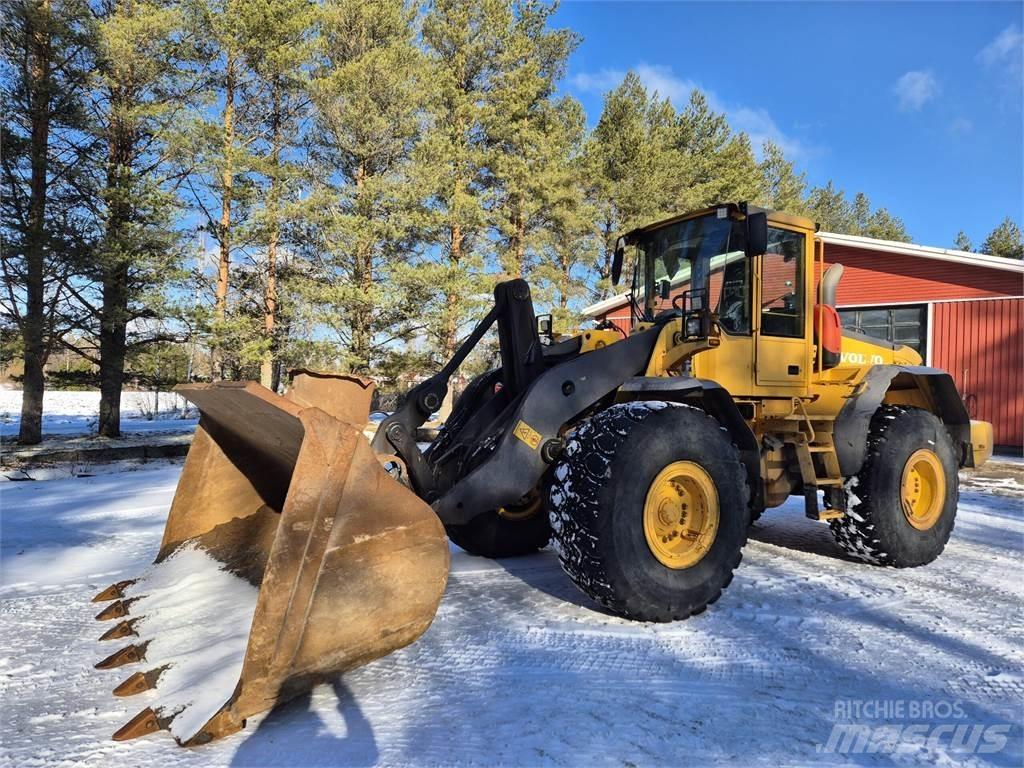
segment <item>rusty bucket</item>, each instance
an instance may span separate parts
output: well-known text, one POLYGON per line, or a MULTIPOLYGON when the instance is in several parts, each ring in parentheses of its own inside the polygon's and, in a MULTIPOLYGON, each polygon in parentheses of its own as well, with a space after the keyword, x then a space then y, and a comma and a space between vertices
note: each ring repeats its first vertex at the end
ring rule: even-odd
POLYGON ((155 564, 140 578, 111 585, 93 600, 108 603, 96 619, 118 622, 100 638, 128 642, 96 665, 102 670, 131 666, 136 670, 113 690, 120 697, 148 692, 149 705, 113 735, 119 741, 166 729, 184 746, 200 745, 243 728, 247 717, 269 709, 325 680, 385 655, 416 640, 430 626, 446 584, 450 556, 443 526, 428 505, 387 473, 364 436, 373 384, 357 378, 301 371, 294 374, 288 395, 280 396, 255 383, 223 382, 179 386, 176 390, 198 406, 202 417, 182 471, 155 564))

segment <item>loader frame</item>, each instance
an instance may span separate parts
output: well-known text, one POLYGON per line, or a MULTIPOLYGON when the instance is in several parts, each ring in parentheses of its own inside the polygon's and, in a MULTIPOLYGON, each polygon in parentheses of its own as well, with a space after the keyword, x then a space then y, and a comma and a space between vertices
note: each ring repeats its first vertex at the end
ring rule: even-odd
POLYGON ((583 336, 545 346, 540 341, 528 283, 518 279, 496 285, 495 304, 439 373, 412 389, 404 405, 379 426, 372 445, 377 454, 393 454, 404 462, 412 488, 433 506, 435 512, 445 525, 464 525, 479 513, 518 502, 536 489, 549 465, 556 460, 562 448, 564 429, 608 400, 627 379, 644 371, 659 335, 657 327, 583 354, 583 336), (424 454, 414 439, 416 428, 425 422, 446 396, 450 377, 493 324, 498 324, 502 366, 472 382, 453 412, 440 439, 424 454))

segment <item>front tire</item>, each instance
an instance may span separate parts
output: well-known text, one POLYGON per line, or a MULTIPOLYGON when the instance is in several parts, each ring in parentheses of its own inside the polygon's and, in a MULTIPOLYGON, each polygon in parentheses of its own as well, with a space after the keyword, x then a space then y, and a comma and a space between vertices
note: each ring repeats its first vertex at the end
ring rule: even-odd
POLYGON ((943 550, 953 530, 958 500, 958 464, 953 442, 944 425, 934 414, 918 408, 899 406, 882 406, 872 419, 865 462, 860 472, 848 482, 848 509, 843 517, 830 521, 830 527, 836 542, 846 553, 865 562, 895 567, 915 567, 932 562, 943 550))
POLYGON ((748 522, 749 487, 739 453, 718 421, 701 410, 681 404, 662 402, 638 402, 612 406, 584 423, 573 435, 554 470, 548 501, 553 537, 563 569, 586 594, 614 613, 629 619, 661 622, 683 619, 701 612, 719 597, 740 561, 748 522))

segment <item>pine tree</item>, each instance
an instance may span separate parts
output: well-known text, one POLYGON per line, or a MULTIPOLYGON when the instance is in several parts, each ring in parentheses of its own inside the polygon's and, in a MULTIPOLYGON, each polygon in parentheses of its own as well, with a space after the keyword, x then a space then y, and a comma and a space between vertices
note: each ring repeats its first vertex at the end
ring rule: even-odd
POLYGON ((761 191, 761 173, 747 135, 733 133, 724 115, 714 112, 702 92, 694 90, 687 105, 678 116, 678 146, 683 158, 680 168, 681 191, 673 206, 674 211, 681 212, 711 205, 719 202, 755 200, 761 191))
POLYGON ((852 210, 852 230, 848 233, 866 237, 870 223, 872 210, 869 198, 862 191, 855 194, 852 210))
POLYGON ((0 308, 19 334, 24 373, 19 441, 28 445, 40 442, 45 364, 66 331, 65 307, 78 262, 93 236, 88 209, 93 194, 87 172, 96 148, 85 132, 89 124, 84 104, 93 46, 89 5, 75 0, 5 0, 0 7, 4 18, 3 41, 5 123, 0 154, 3 252, 0 261, 5 289, 0 308))
POLYGON ((796 172, 793 162, 786 159, 780 146, 771 141, 766 141, 763 145, 763 156, 759 168, 763 188, 759 200, 764 207, 792 214, 804 214, 806 210, 805 196, 806 182, 806 174, 796 172))
POLYGON ((1024 244, 1021 231, 1017 224, 1008 215, 986 238, 980 250, 981 253, 1015 259, 1024 259, 1024 244))
POLYGON ((249 103, 254 140, 249 146, 253 170, 262 178, 251 239, 258 247, 253 259, 260 277, 262 313, 260 379, 265 386, 277 390, 280 378, 279 354, 283 327, 278 324, 278 288, 284 224, 289 198, 299 182, 299 167, 292 154, 300 137, 301 121, 306 111, 305 68, 312 58, 314 11, 306 0, 249 0, 238 12, 239 50, 252 77, 253 96, 249 103))
POLYGON ((842 190, 837 190, 831 180, 823 187, 815 187, 808 196, 807 204, 809 214, 825 231, 904 242, 909 242, 910 238, 901 219, 892 215, 887 209, 883 208, 873 210, 868 196, 862 192, 857 192, 851 205, 842 190))
POLYGON ((957 235, 953 246, 955 249, 968 252, 973 251, 973 245, 971 240, 963 230, 960 230, 957 235))
POLYGON ((569 96, 553 105, 559 120, 558 128, 550 132, 551 148, 545 173, 546 182, 541 198, 546 211, 544 227, 539 234, 538 259, 531 276, 536 302, 552 313, 555 331, 564 332, 578 326, 580 303, 591 297, 590 272, 593 254, 599 247, 593 224, 596 212, 584 196, 586 166, 583 155, 585 118, 582 106, 569 96))
POLYGON ((564 126, 558 111, 572 106, 565 102, 551 102, 556 80, 563 75, 568 57, 578 42, 578 37, 566 30, 551 30, 546 26, 557 6, 531 2, 507 7, 508 30, 497 30, 503 44, 494 60, 488 108, 482 124, 488 148, 487 164, 490 208, 498 236, 498 254, 503 278, 525 277, 531 252, 535 253, 552 215, 551 198, 560 195, 557 162, 563 138, 560 133, 564 126))
POLYGON ((667 100, 649 94, 636 74, 629 72, 619 86, 606 94, 602 114, 587 143, 586 161, 590 178, 589 197, 598 214, 597 227, 602 243, 597 269, 600 281, 597 292, 607 292, 613 253, 617 237, 632 227, 647 223, 685 206, 682 193, 684 176, 683 157, 677 148, 677 131, 675 111, 667 100))
POLYGON ((312 268, 298 285, 322 325, 344 346, 344 367, 352 372, 371 373, 395 340, 408 339, 420 321, 415 311, 422 305, 426 288, 421 273, 408 262, 416 223, 416 188, 410 184, 410 154, 422 121, 421 95, 427 84, 422 56, 414 44, 413 13, 402 0, 328 0, 321 9, 319 64, 309 86, 316 109, 316 132, 312 140, 316 185, 306 204, 312 234, 307 246, 312 268))
POLYGON ((100 175, 102 203, 97 212, 103 230, 94 255, 94 275, 99 291, 96 303, 90 305, 93 323, 90 329, 98 339, 101 394, 98 431, 105 437, 120 436, 120 401, 128 354, 144 345, 169 338, 162 318, 167 309, 164 287, 181 279, 177 234, 172 227, 176 202, 171 185, 177 163, 172 165, 174 125, 194 84, 189 65, 196 57, 187 36, 183 35, 180 11, 155 0, 109 0, 99 8, 97 69, 92 108, 98 117, 97 135, 105 145, 105 162, 100 175))
POLYGON ((195 278, 200 284, 203 302, 196 308, 196 323, 210 342, 212 378, 237 377, 250 365, 256 318, 250 313, 249 298, 240 291, 241 284, 252 282, 240 274, 236 281, 232 274, 252 256, 255 209, 258 193, 253 147, 263 127, 252 106, 259 103, 257 83, 243 53, 255 47, 249 36, 264 31, 246 20, 248 9, 254 7, 243 0, 196 0, 182 4, 185 27, 191 38, 201 42, 201 58, 206 61, 195 97, 189 103, 193 113, 180 124, 176 141, 182 145, 183 173, 187 174, 189 201, 200 218, 200 231, 211 236, 216 250, 212 281, 206 285, 206 254, 202 254, 195 278), (211 295, 212 307, 206 307, 207 289, 211 295))
POLYGON ((465 323, 488 302, 480 245, 487 233, 489 216, 485 206, 485 178, 488 150, 483 124, 490 99, 489 90, 496 60, 503 43, 498 32, 509 27, 508 2, 467 3, 456 0, 434 0, 424 19, 422 37, 428 63, 427 91, 429 116, 426 130, 414 151, 417 184, 426 209, 421 225, 422 244, 431 259, 424 269, 437 289, 438 302, 428 310, 428 334, 431 346, 443 361, 451 357, 465 323))
POLYGON ((703 186, 704 193, 708 196, 701 201, 702 206, 724 201, 748 201, 757 199, 761 186, 761 173, 750 143, 749 137, 743 132, 732 136, 714 159, 713 176, 703 186))
POLYGON ((853 210, 846 198, 843 191, 835 187, 830 179, 825 186, 812 189, 808 196, 807 205, 810 217, 816 221, 823 231, 853 234, 856 226, 853 210))
POLYGON ((863 232, 864 236, 880 239, 901 242, 910 242, 911 238, 906 231, 903 221, 899 218, 892 215, 886 208, 880 208, 873 211, 863 232))

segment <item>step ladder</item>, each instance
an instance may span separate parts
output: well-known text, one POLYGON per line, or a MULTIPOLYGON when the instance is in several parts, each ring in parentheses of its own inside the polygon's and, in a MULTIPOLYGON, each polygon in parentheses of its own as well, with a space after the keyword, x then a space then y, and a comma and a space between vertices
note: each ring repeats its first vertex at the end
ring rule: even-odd
POLYGON ((816 431, 800 399, 794 399, 794 416, 798 418, 807 429, 791 435, 797 458, 802 480, 805 503, 805 516, 811 519, 822 521, 841 518, 845 511, 845 493, 834 494, 843 508, 819 509, 817 493, 819 489, 843 488, 844 483, 833 438, 832 432, 821 429, 816 431), (820 460, 816 462, 814 458, 817 454, 820 460))
MULTIPOLYGON (((828 520, 843 517, 844 511, 838 508, 826 509, 819 509, 817 493, 819 489, 842 488, 844 484, 831 433, 822 432, 810 435, 802 432, 793 435, 793 441, 803 484, 805 503, 805 514, 808 518, 816 520, 828 520), (815 454, 821 458, 817 463, 814 459, 815 454)), ((837 494, 841 498, 845 499, 845 494, 837 494)))

